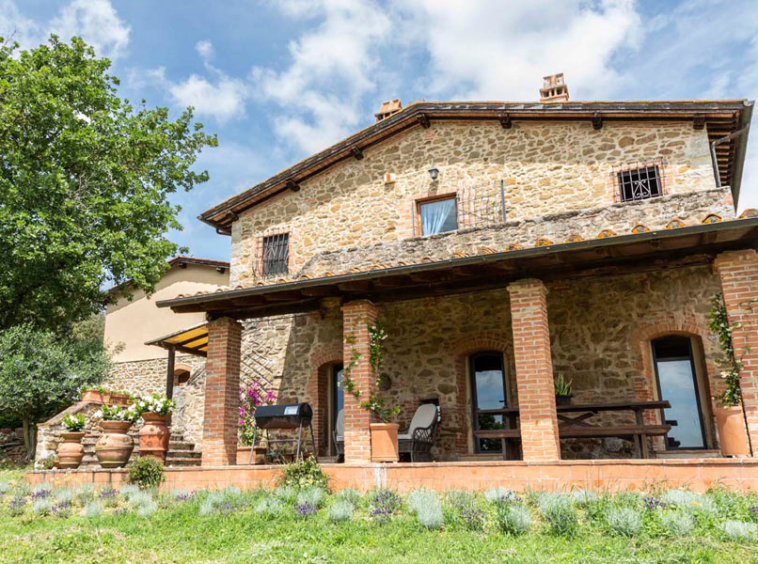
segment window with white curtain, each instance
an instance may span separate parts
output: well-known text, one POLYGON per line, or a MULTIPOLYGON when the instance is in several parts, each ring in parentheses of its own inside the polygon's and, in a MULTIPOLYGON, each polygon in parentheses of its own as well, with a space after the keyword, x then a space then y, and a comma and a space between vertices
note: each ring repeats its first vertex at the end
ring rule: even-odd
POLYGON ((421 227, 421 235, 425 236, 452 231, 454 231, 458 228, 456 200, 455 195, 451 197, 432 201, 419 203, 419 212, 421 227))

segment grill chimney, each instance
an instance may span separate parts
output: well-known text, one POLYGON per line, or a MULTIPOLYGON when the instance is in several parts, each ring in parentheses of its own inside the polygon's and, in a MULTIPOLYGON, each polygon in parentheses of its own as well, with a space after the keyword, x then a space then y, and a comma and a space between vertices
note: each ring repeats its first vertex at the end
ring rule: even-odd
POLYGON ((543 79, 543 86, 540 90, 540 101, 544 103, 556 103, 567 102, 569 99, 569 95, 568 88, 564 81, 564 77, 563 73, 546 76, 543 79))
POLYGON ((402 104, 400 99, 394 99, 396 100, 387 101, 383 103, 378 113, 374 114, 377 122, 381 121, 402 110, 402 104))

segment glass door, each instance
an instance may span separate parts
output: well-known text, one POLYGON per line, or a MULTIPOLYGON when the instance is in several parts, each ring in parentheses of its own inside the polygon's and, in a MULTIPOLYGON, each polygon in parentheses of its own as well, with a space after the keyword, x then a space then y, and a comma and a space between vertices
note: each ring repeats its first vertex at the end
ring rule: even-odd
MULTIPOLYGON (((330 442, 333 435, 333 430, 335 429, 337 417, 339 413, 344 407, 343 364, 336 364, 332 366, 331 383, 331 409, 330 432, 330 442)), ((335 455, 336 453, 335 445, 331 446, 335 455)))
MULTIPOLYGON (((502 408, 507 406, 504 364, 502 352, 483 352, 470 356, 470 368, 474 426, 476 430, 504 429, 506 425, 503 416, 483 413, 480 411, 502 408)), ((498 439, 475 439, 475 449, 477 453, 502 453, 502 441, 498 439)))
POLYGON ((667 449, 698 449, 706 447, 704 428, 699 389, 694 366, 691 341, 689 337, 677 336, 670 336, 654 340, 652 344, 660 399, 669 401, 671 408, 663 410, 666 423, 672 426, 667 438, 667 449))

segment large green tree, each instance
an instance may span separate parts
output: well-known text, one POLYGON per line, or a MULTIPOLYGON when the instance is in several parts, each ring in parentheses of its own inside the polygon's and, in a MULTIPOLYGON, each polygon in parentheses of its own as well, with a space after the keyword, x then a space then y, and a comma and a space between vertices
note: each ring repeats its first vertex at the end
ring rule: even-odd
POLYGON ((0 41, 0 273, 0 330, 25 322, 44 328, 58 328, 68 322, 86 318, 99 309, 106 297, 101 288, 129 280, 133 287, 151 291, 166 268, 166 259, 179 249, 165 237, 170 228, 181 229, 176 219, 180 207, 170 204, 168 196, 179 189, 188 190, 209 178, 207 172, 194 172, 192 166, 203 147, 217 145, 216 137, 203 133, 201 124, 193 122, 191 107, 172 122, 166 108, 147 109, 144 102, 135 108, 117 95, 118 80, 109 74, 110 61, 96 57, 94 51, 77 37, 65 44, 52 35, 49 43, 27 51, 0 41))
POLYGON ((36 448, 37 423, 51 416, 59 410, 77 402, 84 387, 99 384, 108 373, 111 365, 101 337, 89 329, 94 325, 90 323, 88 327, 81 325, 64 334, 38 329, 29 324, 17 325, 0 332, 0 414, 17 418, 23 425, 25 446, 29 457, 33 460, 36 448))

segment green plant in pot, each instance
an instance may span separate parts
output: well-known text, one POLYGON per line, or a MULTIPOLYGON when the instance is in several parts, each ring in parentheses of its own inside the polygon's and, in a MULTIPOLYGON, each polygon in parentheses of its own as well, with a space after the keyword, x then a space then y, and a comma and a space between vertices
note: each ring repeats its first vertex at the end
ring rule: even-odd
POLYGON ((62 442, 58 447, 57 451, 58 461, 57 466, 62 469, 73 469, 78 468, 82 461, 84 456, 84 449, 81 442, 86 433, 84 431, 86 423, 84 415, 80 413, 70 414, 65 415, 62 422, 67 432, 61 433, 62 442))
POLYGON ((565 380, 563 373, 559 373, 557 378, 554 381, 556 405, 561 406, 570 405, 572 396, 572 380, 565 380))

